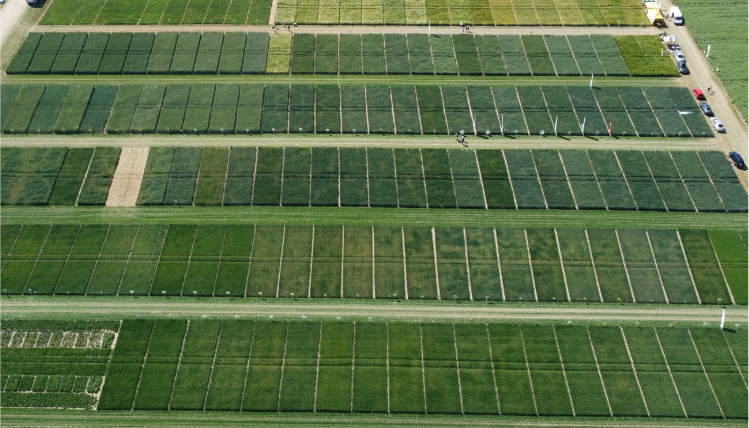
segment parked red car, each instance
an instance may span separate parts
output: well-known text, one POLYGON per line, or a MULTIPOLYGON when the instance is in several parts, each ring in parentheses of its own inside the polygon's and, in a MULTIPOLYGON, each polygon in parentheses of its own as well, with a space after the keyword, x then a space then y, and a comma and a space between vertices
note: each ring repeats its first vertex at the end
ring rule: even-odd
POLYGON ((702 91, 699 89, 693 89, 693 91, 692 91, 696 99, 700 100, 704 100, 705 99, 703 91, 702 91))

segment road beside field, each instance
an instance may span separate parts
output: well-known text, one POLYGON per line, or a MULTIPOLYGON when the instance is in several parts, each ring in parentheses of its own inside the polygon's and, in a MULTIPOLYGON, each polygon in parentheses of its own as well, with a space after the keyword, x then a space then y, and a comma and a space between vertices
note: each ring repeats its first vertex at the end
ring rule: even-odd
MULTIPOLYGON (((278 300, 213 298, 115 297, 97 297, 13 296, 2 298, 3 317, 15 319, 117 319, 135 317, 165 318, 170 316, 184 318, 256 318, 295 319, 306 316, 308 320, 335 319, 350 320, 392 320, 430 322, 442 321, 457 322, 481 322, 500 321, 556 323, 568 321, 595 324, 606 322, 613 325, 617 323, 630 324, 637 322, 664 326, 673 323, 698 325, 704 322, 714 326, 720 322, 721 310, 719 306, 697 305, 585 304, 567 303, 561 304, 475 303, 461 303, 393 300, 337 300, 329 302, 319 299, 278 300)), ((740 328, 746 328, 746 308, 742 306, 727 307, 726 324, 732 328, 737 322, 740 328)))

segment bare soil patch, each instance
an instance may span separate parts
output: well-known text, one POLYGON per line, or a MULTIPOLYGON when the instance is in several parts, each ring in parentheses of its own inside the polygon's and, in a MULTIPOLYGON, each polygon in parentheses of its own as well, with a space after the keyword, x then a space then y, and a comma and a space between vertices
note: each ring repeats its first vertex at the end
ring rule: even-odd
POLYGON ((138 148, 123 148, 120 157, 118 164, 105 206, 130 207, 135 206, 145 167, 149 151, 149 147, 140 147, 138 148))

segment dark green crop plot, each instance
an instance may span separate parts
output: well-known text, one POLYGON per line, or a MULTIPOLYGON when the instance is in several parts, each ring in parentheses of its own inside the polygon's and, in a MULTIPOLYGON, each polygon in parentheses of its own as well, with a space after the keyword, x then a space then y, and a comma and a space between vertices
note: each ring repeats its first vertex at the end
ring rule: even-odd
POLYGON ((393 109, 396 127, 397 134, 419 134, 421 130, 421 125, 419 119, 415 88, 408 86, 395 86, 391 88, 393 104, 393 109))
POLYGON ((243 60, 242 61, 242 74, 261 74, 265 72, 266 68, 268 53, 269 37, 267 34, 259 33, 252 33, 247 34, 243 60))
POLYGON ((169 32, 165 33, 156 34, 153 44, 148 62, 147 71, 148 74, 168 74, 175 53, 175 49, 177 42, 178 34, 169 32))
POLYGON ((133 35, 130 33, 114 33, 109 38, 106 49, 99 68, 99 74, 118 74, 122 73, 133 35))
POLYGON ((457 64, 455 58, 455 54, 452 43, 452 37, 445 35, 430 35, 429 37, 434 65, 435 74, 440 75, 444 75, 457 74, 457 64))
POLYGON ((10 63, 6 68, 6 72, 9 74, 19 74, 26 73, 40 42, 43 33, 29 33, 28 36, 18 50, 16 54, 10 63))
POLYGON ((44 33, 39 43, 34 52, 34 56, 30 63, 26 72, 30 74, 50 74, 55 58, 64 39, 64 34, 54 33, 44 33))
POLYGON ((130 46, 121 71, 125 74, 142 74, 146 73, 155 37, 155 34, 151 33, 135 33, 131 39, 130 46))
POLYGON ((110 35, 106 33, 92 33, 87 37, 81 53, 76 64, 75 71, 76 74, 94 74, 98 72, 99 68, 107 46, 110 35))
MULTIPOLYGON (((66 33, 63 41, 54 59, 50 72, 53 74, 73 74, 80 55, 83 49, 87 37, 87 33, 66 33)), ((7 70, 9 72, 12 70, 10 65, 7 70)), ((19 55, 22 50, 19 50, 19 55)))
POLYGON ((67 88, 63 86, 51 86, 45 90, 39 101, 39 104, 33 115, 29 124, 29 131, 33 133, 52 133, 55 121, 61 108, 67 92, 67 88))

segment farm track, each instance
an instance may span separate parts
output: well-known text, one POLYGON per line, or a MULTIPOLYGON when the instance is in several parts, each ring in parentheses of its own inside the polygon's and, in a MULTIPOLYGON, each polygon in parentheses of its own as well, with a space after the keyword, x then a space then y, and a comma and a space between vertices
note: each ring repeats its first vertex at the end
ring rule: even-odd
MULTIPOLYGON (((591 325, 603 322, 632 325, 636 322, 663 326, 673 323, 701 326, 704 321, 715 326, 720 322, 721 309, 713 305, 577 304, 557 304, 509 303, 501 304, 406 301, 335 300, 310 299, 278 300, 202 298, 124 297, 101 297, 92 305, 92 297, 15 296, 3 298, 3 319, 78 319, 105 320, 136 316, 158 318, 166 317, 197 318, 204 315, 211 318, 248 318, 301 319, 302 315, 314 320, 340 318, 351 320, 406 321, 431 322, 517 322, 556 323, 569 321, 591 325)), ((726 325, 740 324, 740 328, 746 328, 746 307, 730 306, 726 308, 726 325)))
MULTIPOLYGON (((4 146, 33 147, 79 147, 114 146, 140 148, 163 146, 179 146, 187 143, 192 146, 268 146, 289 147, 293 146, 318 147, 330 144, 337 147, 427 148, 432 147, 455 149, 463 147, 451 135, 429 136, 419 136, 328 134, 281 134, 275 135, 269 134, 246 136, 240 134, 230 135, 167 135, 161 134, 99 135, 87 135, 83 134, 68 136, 47 134, 43 135, 2 136, 4 146)), ((466 140, 469 149, 482 149, 486 148, 499 149, 539 149, 543 148, 560 149, 597 149, 616 150, 620 149, 647 150, 716 150, 715 143, 713 138, 646 138, 632 137, 628 138, 606 137, 544 137, 535 135, 516 137, 495 137, 469 136, 466 140)))
MULTIPOLYGON (((357 75, 343 74, 339 75, 301 74, 259 74, 201 75, 197 74, 179 75, 162 74, 140 75, 39 75, 23 74, 9 75, 3 74, 3 80, 7 83, 65 83, 122 84, 129 83, 142 85, 145 81, 156 84, 233 83, 251 84, 318 85, 332 84, 341 85, 400 85, 417 86, 421 85, 438 86, 470 86, 475 85, 512 86, 589 86, 590 76, 474 76, 452 75, 357 75)), ((662 78, 602 76, 594 79, 595 87, 613 86, 626 87, 674 86, 675 78, 662 78)))
MULTIPOLYGON (((266 32, 270 34, 299 33, 328 34, 363 34, 378 33, 401 34, 405 33, 422 34, 461 34, 462 27, 456 25, 452 26, 396 25, 302 25, 295 27, 290 31, 278 25, 280 29, 274 31, 270 25, 92 25, 49 25, 37 24, 30 31, 39 32, 108 32, 115 30, 126 32, 164 32, 177 30, 187 32, 266 32)), ((579 35, 597 34, 618 35, 637 35, 658 34, 660 29, 650 26, 637 27, 631 26, 614 27, 600 26, 554 26, 550 27, 538 26, 471 26, 471 33, 479 35, 518 34, 524 35, 528 34, 579 35)))
POLYGON ((698 213, 610 211, 512 210, 426 209, 388 208, 288 207, 149 207, 127 208, 83 207, 3 207, 2 224, 223 224, 304 225, 315 225, 418 226, 498 227, 547 227, 552 223, 558 228, 638 228, 643 229, 686 228, 746 230, 746 213, 698 213))
POLYGON ((495 416, 421 415, 314 414, 229 412, 176 412, 114 411, 102 412, 51 410, 17 409, 3 409, 3 425, 11 427, 70 425, 122 426, 123 419, 134 425, 156 425, 164 427, 179 427, 192 424, 202 426, 298 426, 307 427, 311 425, 319 427, 364 426, 380 426, 409 428, 416 427, 442 427, 449 428, 457 426, 475 427, 480 426, 505 427, 618 427, 673 428, 710 426, 731 427, 745 427, 746 423, 741 421, 701 419, 587 418, 518 417, 504 416, 499 418, 495 416))

